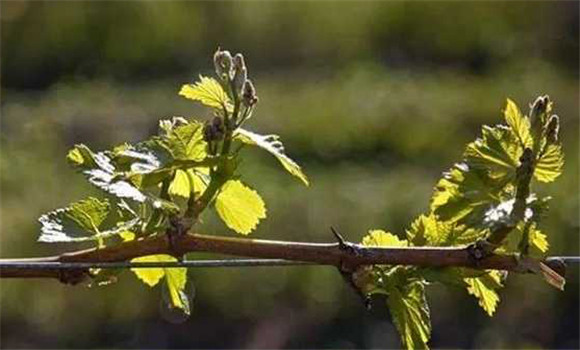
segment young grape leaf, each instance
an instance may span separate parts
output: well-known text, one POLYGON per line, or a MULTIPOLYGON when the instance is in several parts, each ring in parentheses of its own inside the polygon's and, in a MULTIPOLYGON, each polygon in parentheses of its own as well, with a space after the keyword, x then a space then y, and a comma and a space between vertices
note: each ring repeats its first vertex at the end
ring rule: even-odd
POLYGON ((395 285, 388 288, 387 304, 391 314, 393 321, 400 335, 403 347, 410 350, 417 349, 428 349, 427 343, 429 340, 431 332, 431 326, 429 308, 426 300, 424 283, 420 281, 414 281, 401 285, 395 285))
POLYGON ((215 207, 221 219, 225 222, 228 227, 241 234, 246 235, 255 229, 260 220, 266 217, 266 210, 264 202, 257 192, 246 186, 240 180, 229 180, 221 188, 215 200, 215 207))
POLYGON ((309 181, 299 165, 285 154, 284 148, 277 135, 262 135, 240 128, 238 128, 235 133, 235 139, 247 144, 254 145, 264 149, 276 157, 287 171, 298 178, 307 186, 309 185, 309 181))
POLYGON ((87 199, 76 202, 65 208, 56 210, 43 215, 39 219, 41 226, 41 234, 38 241, 45 242, 71 242, 92 241, 101 240, 118 234, 129 229, 139 223, 137 218, 129 221, 118 223, 116 227, 101 230, 100 226, 109 214, 110 206, 108 201, 90 197, 87 199))
POLYGON ((538 229, 536 222, 521 222, 516 227, 507 237, 502 243, 502 245, 495 251, 500 254, 521 253, 522 245, 528 245, 528 255, 537 258, 542 258, 549 249, 549 244, 547 240, 547 236, 538 229), (523 241, 527 236, 527 242, 523 241))
POLYGON ((148 198, 139 189, 119 175, 116 170, 111 158, 106 152, 93 153, 86 145, 75 145, 73 149, 68 153, 67 158, 71 164, 81 171, 88 179, 89 182, 102 190, 120 198, 128 198, 139 202, 143 202, 148 198))
POLYGON ((177 196, 185 198, 189 198, 190 196, 192 186, 191 186, 190 182, 190 178, 188 175, 187 171, 177 169, 175 173, 173 180, 172 180, 168 190, 168 193, 173 196, 177 196))
POLYGON ((408 246, 408 241, 399 239, 396 235, 386 232, 382 230, 370 230, 367 236, 363 237, 362 243, 364 246, 373 247, 404 247, 408 246))
POLYGON ((169 151, 175 160, 189 160, 202 161, 207 155, 207 143, 204 139, 203 132, 204 127, 202 123, 195 121, 188 121, 182 118, 174 118, 171 120, 165 120, 160 122, 160 128, 162 132, 161 136, 153 140, 169 151))
POLYGON ((431 202, 431 210, 440 220, 471 225, 479 224, 480 219, 483 214, 488 208, 502 199, 505 195, 506 182, 489 178, 483 170, 472 167, 465 163, 458 163, 449 171, 444 174, 435 187, 431 202))
POLYGON ((486 234, 484 230, 473 228, 469 228, 464 225, 459 225, 455 223, 440 221, 436 215, 432 213, 428 215, 421 215, 412 223, 410 228, 406 231, 408 241, 415 246, 447 246, 462 245, 472 243, 486 234))
POLYGON ((518 138, 523 148, 532 148, 534 143, 530 130, 530 122, 528 118, 522 114, 518 107, 511 99, 507 99, 506 106, 504 112, 504 116, 507 123, 510 127, 515 136, 518 138))
POLYGON ((554 181, 562 172, 563 167, 564 163, 564 156, 560 145, 555 144, 551 144, 547 146, 546 151, 541 155, 541 156, 537 162, 535 169, 534 175, 537 180, 543 182, 549 183, 554 181))
POLYGON ((503 287, 502 282, 502 272, 495 270, 489 270, 488 273, 482 276, 473 278, 466 278, 465 281, 468 285, 467 289, 469 293, 475 296, 479 300, 479 304, 486 312, 491 317, 495 311, 500 299, 496 291, 498 289, 503 287))
POLYGON ((201 102, 203 104, 209 107, 216 108, 231 108, 231 101, 219 82, 212 78, 205 77, 200 75, 199 78, 200 80, 194 84, 186 84, 182 86, 179 95, 192 100, 201 102))
POLYGON ((488 272, 466 268, 452 267, 448 267, 446 268, 423 268, 420 270, 423 277, 429 282, 436 282, 451 286, 465 288, 469 285, 465 281, 466 278, 471 278, 480 277, 488 272))
MULTIPOLYGON (((141 281, 151 287, 157 285, 162 278, 165 277, 166 285, 170 294, 172 303, 174 307, 182 309, 187 314, 191 313, 188 299, 184 291, 187 280, 187 269, 179 267, 180 268, 133 268, 131 269, 141 281)), ((132 259, 131 262, 174 262, 178 260, 175 257, 163 254, 139 257, 132 259)))
POLYGON ((172 305, 177 308, 181 309, 186 315, 190 315, 190 306, 188 297, 185 291, 187 280, 187 268, 171 268, 169 269, 165 269, 165 275, 166 285, 169 292, 172 305))
POLYGON ((496 125, 495 127, 483 126, 482 131, 482 137, 467 145, 464 155, 465 160, 470 167, 483 170, 493 179, 501 179, 506 178, 509 180, 515 178, 516 170, 519 164, 519 159, 523 151, 523 147, 518 142, 511 129, 502 125, 496 125))

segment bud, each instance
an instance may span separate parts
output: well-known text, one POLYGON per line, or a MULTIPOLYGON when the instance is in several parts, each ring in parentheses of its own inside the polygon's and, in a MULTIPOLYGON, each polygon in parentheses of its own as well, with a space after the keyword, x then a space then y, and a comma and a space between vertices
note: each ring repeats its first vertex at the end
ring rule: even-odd
POLYGON ((218 141, 222 139, 224 135, 224 129, 223 120, 219 117, 214 117, 211 122, 207 122, 204 128, 204 140, 207 142, 218 141))
POLYGON ((559 124, 559 118, 557 115, 553 115, 549 118, 548 123, 546 129, 546 140, 547 144, 552 144, 558 142, 559 124))
POLYGON ((232 69, 232 57, 229 51, 222 51, 218 48, 214 55, 214 64, 216 73, 221 79, 225 80, 230 78, 232 69))
POLYGON ((242 101, 246 107, 250 107, 254 105, 258 102, 258 98, 256 95, 256 91, 254 86, 250 79, 247 79, 243 86, 242 97, 242 101))
POLYGON ((549 110, 549 107, 551 103, 548 95, 544 95, 546 96, 541 96, 536 99, 534 103, 530 106, 531 108, 530 115, 531 125, 534 129, 537 125, 544 125, 546 116, 549 110))
POLYGON ((244 85, 247 79, 247 69, 245 65, 244 58, 242 54, 238 53, 233 57, 234 72, 233 83, 235 91, 239 94, 241 94, 244 85))

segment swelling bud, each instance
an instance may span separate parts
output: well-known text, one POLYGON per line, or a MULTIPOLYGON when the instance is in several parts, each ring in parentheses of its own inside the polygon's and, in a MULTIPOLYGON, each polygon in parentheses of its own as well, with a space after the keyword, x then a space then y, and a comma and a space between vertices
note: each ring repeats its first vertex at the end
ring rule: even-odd
POLYGON ((247 79, 247 67, 246 69, 244 58, 242 54, 239 53, 234 56, 233 60, 234 72, 233 82, 233 86, 237 94, 239 95, 243 93, 243 87, 247 79))
POLYGON ((218 48, 214 55, 214 64, 216 73, 222 80, 226 80, 231 77, 232 69, 232 57, 229 51, 225 50, 223 51, 218 48))
POLYGON ((243 86, 242 96, 242 100, 243 104, 247 107, 250 107, 254 105, 258 102, 258 98, 256 95, 256 91, 254 86, 250 79, 247 79, 243 86))

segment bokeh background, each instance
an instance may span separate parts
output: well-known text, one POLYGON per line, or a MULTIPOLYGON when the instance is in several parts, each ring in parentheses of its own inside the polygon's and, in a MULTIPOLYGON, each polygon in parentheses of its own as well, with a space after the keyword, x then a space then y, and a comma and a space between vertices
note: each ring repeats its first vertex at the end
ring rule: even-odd
MULTIPOLYGON (((321 2, 72 1, 1 1, 1 35, 1 202, 0 240, 2 257, 42 256, 76 248, 37 243, 39 215, 96 191, 66 164, 64 154, 78 141, 100 150, 125 141, 138 141, 155 132, 158 119, 178 115, 208 119, 209 113, 177 95, 180 84, 194 81, 199 73, 212 74, 211 56, 217 47, 244 53, 261 101, 249 128, 282 136, 289 154, 303 165, 313 184, 307 189, 285 173, 271 155, 251 150, 241 169, 246 181, 259 191, 268 204, 268 216, 252 237, 323 242, 331 240, 329 225, 337 226, 348 239, 357 241, 371 228, 382 228, 401 234, 413 218, 427 210, 432 188, 443 171, 460 158, 465 143, 478 136, 480 125, 499 123, 506 97, 514 99, 524 111, 538 94, 550 94, 562 121, 561 135, 567 157, 565 172, 553 186, 538 186, 538 192, 553 194, 552 209, 542 228, 549 236, 553 255, 579 255, 579 170, 578 166, 579 94, 579 2, 321 2)), ((368 313, 335 270, 325 267, 279 267, 273 268, 190 270, 197 292, 192 316, 185 324, 168 324, 159 314, 160 291, 143 286, 128 271, 118 284, 102 288, 67 287, 51 280, 1 280, 0 347, 6 348, 398 348, 398 338, 380 302, 368 313)), ((512 276, 507 282, 496 316, 491 320, 465 292, 431 285, 429 293, 433 325, 433 348, 579 348, 579 289, 578 266, 569 267, 567 290, 560 293, 533 276, 512 276)), ((209 214, 203 227, 209 233, 232 235, 209 214)))

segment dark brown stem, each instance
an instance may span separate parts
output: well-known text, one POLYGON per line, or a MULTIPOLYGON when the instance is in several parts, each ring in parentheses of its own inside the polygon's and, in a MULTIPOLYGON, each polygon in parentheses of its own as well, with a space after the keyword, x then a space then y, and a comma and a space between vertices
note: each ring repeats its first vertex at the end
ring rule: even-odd
MULTIPOLYGON (((157 254, 175 254, 176 250, 182 254, 193 252, 205 252, 257 258, 272 258, 315 263, 323 265, 333 265, 341 268, 348 266, 355 268, 361 265, 387 264, 392 265, 410 265, 428 267, 468 267, 476 269, 493 269, 523 272, 517 259, 512 256, 508 256, 492 254, 476 261, 471 255, 467 247, 420 247, 398 248, 372 248, 346 242, 347 250, 339 243, 309 243, 250 239, 194 234, 186 234, 175 238, 175 245, 172 250, 165 234, 100 249, 90 249, 66 253, 57 256, 27 259, 0 259, 0 262, 112 262, 127 261, 136 257, 157 254)), ((0 278, 56 278, 67 283, 75 283, 79 281, 78 274, 83 273, 88 276, 88 270, 65 271, 74 277, 72 281, 61 269, 24 269, 7 267, 0 269, 0 278)))

